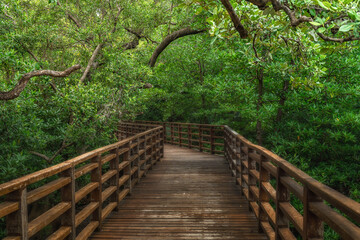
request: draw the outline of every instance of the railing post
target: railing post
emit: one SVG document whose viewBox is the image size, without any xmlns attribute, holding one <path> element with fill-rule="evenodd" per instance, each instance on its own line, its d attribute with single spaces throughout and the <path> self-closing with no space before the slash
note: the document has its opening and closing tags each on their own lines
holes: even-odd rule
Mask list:
<svg viewBox="0 0 360 240">
<path fill-rule="evenodd" d="M 116 191 L 112 195 L 110 199 L 111 202 L 116 202 L 117 204 L 117 206 L 115 210 L 118 211 L 119 209 L 119 192 L 120 194 L 119 187 L 120 189 L 119 182 L 119 149 L 118 147 L 111 152 L 111 153 L 116 154 L 116 157 L 110 163 L 110 169 L 112 170 L 116 170 L 116 175 L 111 178 L 109 182 L 111 186 L 116 186 Z"/>
<path fill-rule="evenodd" d="M 180 148 L 182 145 L 182 129 L 181 124 L 178 124 L 178 130 L 179 144 Z"/>
<path fill-rule="evenodd" d="M 8 236 L 19 236 L 23 240 L 27 240 L 28 238 L 28 220 L 27 197 L 27 191 L 26 187 L 25 187 L 8 194 L 7 199 L 8 201 L 17 202 L 19 203 L 19 210 L 16 211 L 6 216 L 6 227 Z"/>
<path fill-rule="evenodd" d="M 303 240 L 316 239 L 323 239 L 324 228 L 323 223 L 317 216 L 310 211 L 309 207 L 309 203 L 312 202 L 321 202 L 322 200 L 321 198 L 317 197 L 314 193 L 309 190 L 307 186 L 304 186 L 303 190 L 304 202 L 303 201 L 304 206 L 303 227 L 304 227 L 302 235 Z"/>
<path fill-rule="evenodd" d="M 160 153 L 160 159 L 164 157 L 164 143 L 163 136 L 162 136 L 164 133 L 164 129 L 161 129 L 160 132 L 160 150 L 161 148 Z"/>
<path fill-rule="evenodd" d="M 289 202 L 290 200 L 290 194 L 287 188 L 281 182 L 281 177 L 286 176 L 286 174 L 278 165 L 277 169 L 276 184 L 276 215 L 275 238 L 280 240 L 281 238 L 279 232 L 280 228 L 289 228 L 289 221 L 286 217 L 282 212 L 280 208 L 280 203 L 283 202 Z"/>
<path fill-rule="evenodd" d="M 200 124 L 199 127 L 199 149 L 201 153 L 203 151 L 202 136 L 202 128 Z"/>
<path fill-rule="evenodd" d="M 166 124 L 164 121 L 163 126 L 163 135 L 164 143 L 166 143 L 167 139 L 167 137 Z"/>
<path fill-rule="evenodd" d="M 241 145 L 240 141 L 236 136 L 235 141 L 235 154 L 236 164 L 235 168 L 236 174 L 235 179 L 235 183 L 241 186 L 242 182 L 241 177 L 242 172 L 241 155 Z M 238 168 L 240 168 L 240 172 L 239 170 Z M 241 191 L 242 193 L 242 190 Z"/>
<path fill-rule="evenodd" d="M 190 148 L 191 150 L 192 146 L 192 140 L 191 129 L 191 125 L 189 124 L 187 125 L 188 139 L 188 148 Z"/>
<path fill-rule="evenodd" d="M 214 151 L 214 128 L 212 125 L 210 128 L 210 150 L 211 154 L 212 154 L 216 153 Z"/>
<path fill-rule="evenodd" d="M 62 215 L 61 221 L 61 225 L 64 226 L 70 226 L 71 228 L 71 232 L 68 237 L 67 239 L 75 240 L 76 236 L 75 215 L 76 211 L 75 210 L 76 206 L 75 205 L 75 170 L 73 165 L 72 167 L 68 169 L 61 173 L 62 177 L 70 177 L 71 181 L 70 183 L 65 186 L 61 189 L 61 201 L 64 202 L 70 202 L 71 204 L 71 208 L 66 212 Z"/>
<path fill-rule="evenodd" d="M 171 136 L 170 134 L 171 138 L 171 144 L 174 144 L 174 128 L 172 123 L 170 123 Z"/>
<path fill-rule="evenodd" d="M 141 170 L 140 161 L 140 154 L 139 156 L 140 150 L 140 138 L 137 138 L 136 140 L 137 144 L 135 154 L 137 154 L 137 158 L 135 160 L 134 165 L 137 166 L 136 176 L 135 176 L 137 179 L 137 183 L 141 182 L 140 181 L 140 177 L 141 173 L 140 175 Z"/>
<path fill-rule="evenodd" d="M 128 175 L 129 177 L 124 187 L 129 189 L 129 195 L 131 195 L 132 191 L 131 168 L 131 163 L 130 163 L 125 167 L 124 171 L 124 175 Z M 130 140 L 124 147 L 128 149 L 124 154 L 123 157 L 123 161 L 129 162 L 130 158 L 130 154 L 131 148 L 130 150 L 131 142 Z"/>
<path fill-rule="evenodd" d="M 256 200 L 254 195 L 251 190 L 252 185 L 253 186 L 256 186 L 256 179 L 250 172 L 251 170 L 255 170 L 256 168 L 256 161 L 250 158 L 249 154 L 254 152 L 254 150 L 249 148 L 247 148 L 247 154 L 248 172 L 248 185 L 249 205 L 249 209 L 251 209 L 250 204 L 250 202 L 255 202 Z"/>
<path fill-rule="evenodd" d="M 263 167 L 263 163 L 269 161 L 267 158 L 262 155 L 260 156 L 259 173 L 259 201 L 258 199 L 259 213 L 258 224 L 259 232 L 262 232 L 261 223 L 263 221 L 268 221 L 268 217 L 266 212 L 264 211 L 262 207 L 265 203 L 269 203 L 270 199 L 270 198 L 266 191 L 263 189 L 262 184 L 270 181 L 270 175 L 268 171 Z"/>
<path fill-rule="evenodd" d="M 100 230 L 102 226 L 102 184 L 101 180 L 102 176 L 102 170 L 101 157 L 99 154 L 98 156 L 92 159 L 91 158 L 91 162 L 96 163 L 98 164 L 97 168 L 93 169 L 91 173 L 91 182 L 96 182 L 99 184 L 98 188 L 91 192 L 91 200 L 92 202 L 96 202 L 99 204 L 98 208 L 94 211 L 92 215 L 92 219 L 99 222 L 98 228 L 96 229 Z"/>
</svg>

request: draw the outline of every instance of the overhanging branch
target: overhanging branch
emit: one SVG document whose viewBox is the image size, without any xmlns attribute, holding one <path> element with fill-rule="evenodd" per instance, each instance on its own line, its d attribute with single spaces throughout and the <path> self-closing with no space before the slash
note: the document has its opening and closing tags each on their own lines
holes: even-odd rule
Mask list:
<svg viewBox="0 0 360 240">
<path fill-rule="evenodd" d="M 39 70 L 24 74 L 17 84 L 12 90 L 5 92 L 1 92 L 0 90 L 0 100 L 11 100 L 17 98 L 25 88 L 31 78 L 39 76 L 43 76 L 62 77 L 66 77 L 70 75 L 73 72 L 81 68 L 81 66 L 79 65 L 75 65 L 63 71 L 45 70 Z"/>
</svg>

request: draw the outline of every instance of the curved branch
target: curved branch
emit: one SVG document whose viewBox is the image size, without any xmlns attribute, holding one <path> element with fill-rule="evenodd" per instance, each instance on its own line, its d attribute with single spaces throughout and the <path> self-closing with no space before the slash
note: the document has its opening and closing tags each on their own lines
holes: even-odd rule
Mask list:
<svg viewBox="0 0 360 240">
<path fill-rule="evenodd" d="M 85 80 L 87 76 L 91 69 L 91 67 L 100 51 L 102 48 L 104 44 L 102 43 L 100 43 L 96 48 L 93 53 L 91 57 L 88 62 L 87 66 L 81 78 L 80 79 L 79 84 L 82 84 Z"/>
<path fill-rule="evenodd" d="M 150 59 L 149 64 L 150 67 L 154 67 L 158 57 L 167 46 L 177 39 L 185 36 L 197 34 L 202 33 L 206 31 L 205 29 L 201 30 L 193 30 L 187 27 L 187 28 L 182 29 L 174 32 L 166 37 L 165 38 L 158 46 L 155 50 Z"/>
<path fill-rule="evenodd" d="M 81 66 L 79 65 L 75 65 L 63 71 L 44 70 L 34 71 L 26 74 L 22 76 L 22 77 L 17 84 L 12 90 L 5 92 L 1 92 L 0 90 L 0 100 L 11 100 L 17 98 L 25 88 L 28 83 L 32 77 L 41 76 L 63 77 L 67 77 L 68 76 L 73 72 L 81 68 Z"/>
<path fill-rule="evenodd" d="M 238 32 L 239 33 L 241 38 L 246 38 L 248 37 L 248 33 L 247 31 L 242 24 L 241 25 L 240 19 L 235 12 L 229 0 L 221 0 L 221 1 L 223 5 L 226 9 L 229 14 L 230 17 L 233 23 L 235 28 Z"/>
</svg>

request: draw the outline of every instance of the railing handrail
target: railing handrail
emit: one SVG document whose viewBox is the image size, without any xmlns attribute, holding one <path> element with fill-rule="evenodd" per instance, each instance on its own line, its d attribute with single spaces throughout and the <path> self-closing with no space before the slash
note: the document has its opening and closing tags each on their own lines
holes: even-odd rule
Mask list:
<svg viewBox="0 0 360 240">
<path fill-rule="evenodd" d="M 131 191 L 140 180 L 164 155 L 164 148 L 163 127 L 159 126 L 138 124 L 136 125 L 126 125 L 126 138 L 115 143 L 91 151 L 61 163 L 21 177 L 0 185 L 0 196 L 3 196 L 0 206 L 0 218 L 6 217 L 7 240 L 26 240 L 36 235 L 48 225 L 57 219 L 61 223 L 59 229 L 53 229 L 48 239 L 87 239 L 95 229 L 102 229 L 102 223 L 112 211 L 119 209 L 119 204 Z M 29 219 L 28 206 L 43 198 L 48 197 L 54 193 L 58 194 L 60 202 L 41 213 L 33 219 Z M 35 188 L 28 192 L 28 186 L 35 183 L 40 183 Z M 79 179 L 86 175 L 91 178 Z M 39 182 L 45 178 L 47 182 Z M 120 123 L 119 128 L 124 125 Z M 76 188 L 76 183 L 80 184 Z"/>
<path fill-rule="evenodd" d="M 261 146 L 255 144 L 251 142 L 228 126 L 224 127 L 234 134 L 249 147 L 256 150 L 261 154 L 262 154 L 270 159 L 284 170 L 288 174 L 319 195 L 326 201 L 343 211 L 355 220 L 360 222 L 360 203 L 359 203 L 324 184 L 318 181 L 307 174 L 289 162 L 267 149 Z"/>
<path fill-rule="evenodd" d="M 0 196 L 4 195 L 22 188 L 39 181 L 57 174 L 57 173 L 61 172 L 90 159 L 104 153 L 116 148 L 121 147 L 125 145 L 130 141 L 137 138 L 141 137 L 154 130 L 157 130 L 163 128 L 160 126 L 153 129 L 140 133 L 136 135 L 117 142 L 91 151 L 83 154 L 71 159 L 55 165 L 35 172 L 2 184 L 0 186 Z"/>
</svg>

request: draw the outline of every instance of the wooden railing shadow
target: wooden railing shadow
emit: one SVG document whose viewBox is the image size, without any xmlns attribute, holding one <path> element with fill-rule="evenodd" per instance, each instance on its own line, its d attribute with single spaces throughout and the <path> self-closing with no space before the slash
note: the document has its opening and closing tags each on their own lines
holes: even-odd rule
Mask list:
<svg viewBox="0 0 360 240">
<path fill-rule="evenodd" d="M 47 239 L 87 239 L 95 229 L 100 230 L 103 222 L 111 212 L 117 209 L 122 199 L 130 193 L 135 185 L 163 155 L 164 148 L 163 133 L 163 128 L 152 125 L 141 125 L 141 131 L 133 132 L 126 138 L 116 143 L 100 148 L 59 164 L 0 185 L 0 196 L 5 197 L 6 200 L 0 203 L 0 218 L 6 217 L 7 240 L 28 239 L 34 236 L 55 221 L 59 222 L 57 229 L 52 228 Z M 57 200 L 57 204 L 29 221 L 28 216 L 28 206 L 48 196 L 54 197 L 53 201 Z M 35 185 L 37 186 L 28 192 L 28 188 Z M 44 239 L 42 234 L 39 238 Z"/>
</svg>

